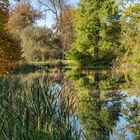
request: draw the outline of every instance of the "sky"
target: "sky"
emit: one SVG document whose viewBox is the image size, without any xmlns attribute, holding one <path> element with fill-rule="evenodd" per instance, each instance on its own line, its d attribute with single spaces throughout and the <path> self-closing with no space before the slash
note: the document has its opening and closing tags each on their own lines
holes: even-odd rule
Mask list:
<svg viewBox="0 0 140 140">
<path fill-rule="evenodd" d="M 47 28 L 52 28 L 52 26 L 54 23 L 54 17 L 51 12 L 49 12 L 44 15 L 46 16 L 44 16 L 39 20 L 37 21 L 37 25 L 42 26 L 49 27 Z M 38 10 L 39 11 L 43 11 L 43 10 L 38 2 L 38 0 L 29 0 L 34 8 Z M 79 0 L 69 0 L 69 3 L 75 5 L 77 4 Z M 9 0 L 11 4 L 12 3 L 14 6 L 15 2 L 14 0 L 13 0 Z"/>
<path fill-rule="evenodd" d="M 44 18 L 45 19 L 40 20 L 36 23 L 39 23 L 37 24 L 41 26 L 45 26 L 51 28 L 52 28 L 52 26 L 54 22 L 54 15 L 53 17 L 52 13 L 49 12 L 48 14 L 47 12 Z M 79 0 L 69 0 L 69 3 L 75 5 L 77 4 Z M 39 10 L 40 10 L 40 6 L 38 5 Z"/>
<path fill-rule="evenodd" d="M 45 13 L 47 14 L 41 18 L 41 19 L 37 21 L 37 25 L 42 26 L 49 27 L 47 28 L 52 28 L 52 24 L 53 26 L 55 19 L 54 21 L 54 17 L 51 12 L 47 12 L 49 13 Z M 33 7 L 39 11 L 43 11 L 43 10 L 40 5 L 38 1 L 39 0 L 28 0 L 26 1 L 30 1 Z M 80 1 L 78 0 L 68 0 L 69 3 L 73 5 L 75 5 Z M 15 4 L 15 1 L 13 0 L 8 0 L 13 4 Z M 135 2 L 140 2 L 140 0 L 135 0 Z M 46 0 L 41 0 L 44 1 Z"/>
</svg>

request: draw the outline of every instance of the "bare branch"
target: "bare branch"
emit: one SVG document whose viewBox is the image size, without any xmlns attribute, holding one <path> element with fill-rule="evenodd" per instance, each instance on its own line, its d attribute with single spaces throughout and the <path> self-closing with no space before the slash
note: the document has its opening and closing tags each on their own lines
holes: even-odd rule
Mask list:
<svg viewBox="0 0 140 140">
<path fill-rule="evenodd" d="M 39 3 L 44 6 L 47 7 L 47 10 L 52 12 L 52 13 L 56 15 L 57 14 L 55 10 L 54 12 L 54 9 L 49 6 L 49 5 L 44 3 L 40 0 L 39 1 Z M 45 9 L 45 11 L 46 11 L 46 10 Z"/>
</svg>

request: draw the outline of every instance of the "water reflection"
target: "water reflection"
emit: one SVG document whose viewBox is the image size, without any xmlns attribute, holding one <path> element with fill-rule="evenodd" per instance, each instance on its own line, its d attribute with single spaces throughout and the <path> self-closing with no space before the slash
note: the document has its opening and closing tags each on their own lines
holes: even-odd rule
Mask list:
<svg viewBox="0 0 140 140">
<path fill-rule="evenodd" d="M 77 90 L 78 97 L 77 104 L 77 110 L 81 125 L 83 127 L 83 131 L 85 138 L 86 139 L 97 140 L 124 139 L 138 139 L 139 137 L 140 129 L 139 118 L 140 114 L 139 107 L 140 102 L 138 101 L 139 97 L 135 97 L 135 100 L 129 100 L 134 97 L 132 96 L 138 94 L 134 92 L 132 92 L 132 88 L 130 88 L 130 81 L 128 85 L 128 82 L 123 73 L 112 73 L 112 71 L 108 70 L 104 70 L 100 71 L 96 70 L 85 70 L 85 71 L 78 69 L 71 71 L 67 71 L 67 77 L 74 80 L 72 80 Z M 124 92 L 123 87 L 125 90 L 129 88 L 129 95 L 131 92 L 131 96 L 128 96 L 128 92 Z M 118 126 L 120 130 L 117 129 Z M 119 134 L 122 133 L 123 131 L 123 134 Z M 130 80 L 133 81 L 133 79 Z"/>
<path fill-rule="evenodd" d="M 139 77 L 136 70 L 135 73 L 118 72 L 110 69 L 95 70 L 91 69 L 63 69 L 57 69 L 37 70 L 33 72 L 21 73 L 14 73 L 9 76 L 5 80 L 1 79 L 0 84 L 0 108 L 2 111 L 0 114 L 0 130 L 1 128 L 0 138 L 6 140 L 4 139 L 18 140 L 20 135 L 24 138 L 41 140 L 45 139 L 52 140 L 59 140 L 63 139 L 76 140 L 80 139 L 91 140 L 119 140 L 132 139 L 136 140 L 140 139 L 140 111 L 139 84 Z"/>
<path fill-rule="evenodd" d="M 75 127 L 76 118 L 74 114 L 73 104 L 71 104 L 71 99 L 68 95 L 67 98 L 63 95 L 62 88 L 58 80 L 53 79 L 47 74 L 39 72 L 25 75 L 13 75 L 4 79 L 0 81 L 0 111 L 1 109 L 0 116 L 0 139 L 4 140 L 8 139 L 13 140 L 58 140 L 66 139 L 71 140 L 79 139 L 80 133 Z"/>
</svg>

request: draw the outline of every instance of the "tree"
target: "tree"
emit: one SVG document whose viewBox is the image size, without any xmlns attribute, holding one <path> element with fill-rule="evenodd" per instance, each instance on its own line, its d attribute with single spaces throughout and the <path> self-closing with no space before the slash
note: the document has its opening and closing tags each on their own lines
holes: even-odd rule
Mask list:
<svg viewBox="0 0 140 140">
<path fill-rule="evenodd" d="M 122 21 L 121 19 L 122 25 L 122 39 L 121 41 L 123 53 L 122 57 L 119 59 L 118 64 L 121 65 L 125 65 L 132 64 L 130 65 L 139 64 L 140 62 L 140 52 L 139 54 L 140 47 L 139 49 L 140 41 L 140 25 L 139 27 L 140 22 L 140 18 L 139 13 L 140 15 L 140 4 L 138 3 L 133 3 L 131 0 L 131 5 L 126 7 L 123 12 Z"/>
<path fill-rule="evenodd" d="M 102 0 L 104 1 L 97 0 L 93 0 L 89 1 L 85 0 L 81 0 L 78 7 L 76 11 L 75 20 L 76 25 L 75 30 L 75 40 L 72 46 L 72 50 L 68 53 L 68 57 L 69 59 L 73 59 L 80 62 L 83 65 L 87 65 L 87 61 L 88 63 L 92 62 L 92 63 L 98 60 L 98 61 L 102 61 L 103 60 L 106 53 L 104 52 L 109 52 L 109 50 L 117 49 L 115 45 L 116 41 L 114 41 L 115 36 L 120 33 L 120 28 L 117 27 L 117 31 L 115 27 L 116 25 L 118 26 L 119 19 L 118 12 L 118 8 L 119 7 L 115 6 L 115 1 L 113 0 Z M 108 37 L 108 34 L 112 34 L 110 35 L 114 37 Z M 118 42 L 118 38 L 116 38 L 117 42 Z"/>
<path fill-rule="evenodd" d="M 40 14 L 29 4 L 31 3 L 23 2 L 18 2 L 11 10 L 9 13 L 9 18 L 7 24 L 7 28 L 9 32 L 10 30 L 10 33 L 18 35 L 19 38 L 19 34 L 22 30 L 23 29 L 30 25 L 34 25 L 32 24 L 35 23 L 36 20 L 40 18 Z"/>
<path fill-rule="evenodd" d="M 10 34 L 6 32 L 5 28 L 5 24 L 7 23 L 9 17 L 8 8 L 9 3 L 8 0 L 2 0 L 0 3 L 0 73 L 8 73 L 11 69 L 15 68 L 17 64 L 21 58 L 21 49 L 19 44 Z"/>
<path fill-rule="evenodd" d="M 51 12 L 53 15 L 55 19 L 56 24 L 54 26 L 57 33 L 57 35 L 58 33 L 63 47 L 62 50 L 63 48 L 63 60 L 64 58 L 64 52 L 66 48 L 67 45 L 66 42 L 67 41 L 69 40 L 65 38 L 66 36 L 66 32 L 65 32 L 67 27 L 69 26 L 69 30 L 71 27 L 71 30 L 69 31 L 73 32 L 72 30 L 73 26 L 71 21 L 67 21 L 70 20 L 71 20 L 72 16 L 72 7 L 68 6 L 67 3 L 68 0 L 54 0 L 56 1 L 52 0 L 39 0 L 39 3 L 44 7 L 43 12 Z M 71 40 L 72 37 L 70 35 L 70 40 Z M 66 17 L 66 19 L 63 18 Z M 72 41 L 68 41 L 70 42 Z"/>
<path fill-rule="evenodd" d="M 75 9 L 70 5 L 68 5 L 64 7 L 62 13 L 60 13 L 60 15 L 56 22 L 56 27 L 57 31 L 56 34 L 62 39 L 63 51 L 66 52 L 68 51 L 74 39 L 74 13 Z"/>
<path fill-rule="evenodd" d="M 60 59 L 62 55 L 61 54 L 61 44 L 59 38 L 56 37 L 51 29 L 48 29 L 35 26 L 28 26 L 22 31 L 21 36 L 21 47 L 23 51 L 23 56 L 26 60 L 31 61 L 44 61 L 48 59 Z"/>
<path fill-rule="evenodd" d="M 140 104 L 138 100 L 139 99 L 134 98 L 136 99 L 134 99 L 131 101 L 127 101 L 123 102 L 125 103 L 125 106 L 122 110 L 123 113 L 125 117 L 125 120 L 128 122 L 126 126 L 124 126 L 124 128 L 127 132 L 127 129 L 130 133 L 131 131 L 134 136 L 133 137 L 134 140 L 139 140 L 140 136 L 140 132 L 139 134 L 140 130 Z"/>
<path fill-rule="evenodd" d="M 109 134 L 114 131 L 113 130 L 117 124 L 121 115 L 121 106 L 122 108 L 121 100 L 124 98 L 122 94 L 118 94 L 118 89 L 114 90 L 112 89 L 117 88 L 118 83 L 114 77 L 114 79 L 110 79 L 111 75 L 110 76 L 110 72 L 97 71 L 91 71 L 88 73 L 85 71 L 78 69 L 74 69 L 72 74 L 71 72 L 69 79 L 73 79 L 71 80 L 76 92 L 76 107 L 79 120 L 83 130 L 84 135 L 86 139 L 101 140 L 108 140 L 109 138 Z M 72 71 L 72 70 L 66 72 L 67 74 Z M 107 85 L 105 88 L 105 84 Z M 107 89 L 109 88 L 110 90 Z"/>
<path fill-rule="evenodd" d="M 66 5 L 68 0 L 38 0 L 41 5 L 42 7 L 43 5 L 44 10 L 43 8 L 43 12 L 50 12 L 54 15 L 56 22 L 58 18 L 59 20 L 60 12 L 61 14 Z"/>
</svg>

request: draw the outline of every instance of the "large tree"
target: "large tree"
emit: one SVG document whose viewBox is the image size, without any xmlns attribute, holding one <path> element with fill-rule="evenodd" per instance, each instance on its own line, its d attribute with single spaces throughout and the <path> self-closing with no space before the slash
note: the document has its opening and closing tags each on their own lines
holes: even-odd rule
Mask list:
<svg viewBox="0 0 140 140">
<path fill-rule="evenodd" d="M 9 3 L 8 0 L 3 0 L 1 1 L 0 2 L 0 73 L 8 73 L 11 69 L 15 68 L 18 62 L 21 58 L 21 51 L 19 43 L 13 38 L 11 36 L 5 29 L 5 25 L 7 22 L 9 17 L 8 8 Z"/>
<path fill-rule="evenodd" d="M 61 37 L 63 47 L 63 51 L 66 52 L 68 51 L 74 39 L 74 17 L 75 9 L 70 5 L 68 5 L 64 7 L 58 18 L 56 22 L 56 27 L 57 31 L 56 34 Z"/>
<path fill-rule="evenodd" d="M 73 21 L 74 8 L 70 5 L 68 3 L 69 0 L 38 0 L 41 5 L 43 8 L 42 12 L 49 13 L 50 13 L 54 16 L 55 22 L 53 26 L 54 26 L 56 33 L 59 37 L 60 37 L 63 48 L 62 47 L 63 51 L 63 60 L 64 58 L 64 52 L 68 49 L 71 44 L 71 43 L 73 40 L 73 34 L 74 30 L 73 23 L 72 19 Z"/>
<path fill-rule="evenodd" d="M 29 2 L 23 1 L 16 3 L 11 9 L 9 12 L 9 16 L 10 14 L 7 24 L 6 28 L 7 26 L 7 28 L 10 32 L 11 33 L 19 37 L 20 34 L 23 29 L 30 25 L 34 25 L 32 24 L 35 23 L 36 20 L 40 18 L 40 15 L 37 10 L 34 9 Z"/>
<path fill-rule="evenodd" d="M 89 1 L 85 0 L 80 0 L 80 2 L 76 12 L 75 19 L 76 27 L 75 32 L 75 41 L 72 46 L 73 46 L 71 50 L 68 55 L 69 59 L 73 59 L 78 61 L 83 65 L 87 65 L 87 62 L 100 60 L 102 58 L 103 59 L 107 53 L 111 51 L 114 51 L 118 46 L 119 45 L 118 40 L 118 34 L 120 34 L 119 19 L 118 8 L 119 7 L 115 6 L 115 1 L 113 0 L 93 0 Z M 113 54 L 112 52 L 109 55 Z"/>
</svg>

